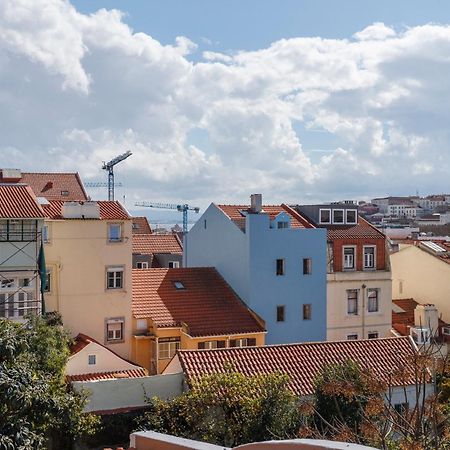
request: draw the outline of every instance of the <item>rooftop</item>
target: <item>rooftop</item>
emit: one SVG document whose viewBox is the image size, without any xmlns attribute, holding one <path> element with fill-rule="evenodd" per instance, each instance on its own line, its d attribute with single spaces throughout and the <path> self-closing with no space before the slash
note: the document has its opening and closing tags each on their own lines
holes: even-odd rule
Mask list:
<svg viewBox="0 0 450 450">
<path fill-rule="evenodd" d="M 131 218 L 128 213 L 121 204 L 117 201 L 98 201 L 96 202 L 99 206 L 100 212 L 99 220 L 127 220 Z M 43 205 L 43 209 L 46 217 L 50 219 L 58 220 L 59 219 L 64 219 L 62 212 L 62 208 L 65 202 L 58 200 L 50 200 L 48 203 Z"/>
<path fill-rule="evenodd" d="M 132 233 L 135 234 L 151 234 L 152 232 L 150 225 L 147 218 L 147 217 L 142 216 L 144 217 L 133 217 L 132 220 Z"/>
<path fill-rule="evenodd" d="M 236 371 L 248 376 L 267 373 L 284 373 L 290 377 L 290 386 L 293 392 L 298 395 L 312 395 L 314 391 L 314 380 L 324 366 L 330 363 L 343 363 L 347 360 L 352 360 L 356 362 L 363 368 L 370 369 L 378 379 L 393 386 L 414 385 L 414 373 L 410 360 L 416 351 L 413 342 L 407 337 L 393 338 L 307 343 L 240 348 L 232 348 L 213 350 L 182 350 L 177 353 L 183 371 L 188 381 L 204 375 L 223 372 L 230 363 Z"/>
<path fill-rule="evenodd" d="M 155 268 L 153 269 L 133 269 L 132 278 L 132 312 L 136 319 L 151 318 L 157 327 L 180 327 L 185 323 L 188 328 L 188 332 L 192 337 L 244 333 L 263 332 L 264 328 L 226 282 L 214 268 L 183 268 L 173 269 Z"/>
<path fill-rule="evenodd" d="M 327 228 L 327 236 L 329 240 L 340 239 L 357 239 L 361 238 L 378 239 L 385 239 L 385 235 L 379 230 L 362 217 L 358 215 L 358 223 L 354 225 L 321 225 L 319 226 Z"/>
<path fill-rule="evenodd" d="M 152 234 L 133 234 L 132 238 L 133 244 L 133 254 L 159 254 L 163 253 L 170 254 L 183 254 L 183 247 L 177 235 L 173 234 L 160 235 Z"/>
<path fill-rule="evenodd" d="M 35 219 L 44 217 L 44 212 L 32 190 L 29 186 L 21 184 L 0 184 L 0 218 L 11 219 Z"/>
</svg>

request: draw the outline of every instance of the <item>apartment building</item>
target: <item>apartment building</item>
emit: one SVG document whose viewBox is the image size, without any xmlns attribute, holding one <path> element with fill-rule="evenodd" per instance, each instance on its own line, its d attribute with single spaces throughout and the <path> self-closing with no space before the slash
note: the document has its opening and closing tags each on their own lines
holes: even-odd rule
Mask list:
<svg viewBox="0 0 450 450">
<path fill-rule="evenodd" d="M 243 301 L 265 321 L 267 330 L 266 343 L 271 344 L 326 340 L 326 230 L 316 227 L 296 211 L 287 205 L 263 206 L 261 194 L 253 194 L 251 198 L 251 205 L 219 205 L 212 203 L 190 231 L 185 239 L 184 248 L 185 267 L 215 267 L 222 276 Z"/>
<path fill-rule="evenodd" d="M 334 203 L 318 205 L 298 205 L 293 208 L 319 229 L 327 230 L 327 340 L 351 340 L 371 338 L 379 338 L 389 336 L 391 327 L 391 313 L 392 283 L 385 235 L 359 215 L 357 205 L 345 203 Z"/>
</svg>

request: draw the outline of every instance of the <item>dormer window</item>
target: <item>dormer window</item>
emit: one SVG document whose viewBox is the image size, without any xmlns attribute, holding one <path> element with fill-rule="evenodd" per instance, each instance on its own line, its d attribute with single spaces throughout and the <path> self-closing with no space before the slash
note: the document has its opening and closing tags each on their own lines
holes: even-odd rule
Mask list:
<svg viewBox="0 0 450 450">
<path fill-rule="evenodd" d="M 174 281 L 174 285 L 177 290 L 180 290 L 185 289 L 185 288 L 184 284 L 180 281 Z"/>
<path fill-rule="evenodd" d="M 277 223 L 277 228 L 280 229 L 289 228 L 289 223 L 286 221 L 280 221 L 278 222 Z"/>
<path fill-rule="evenodd" d="M 344 222 L 344 210 L 342 209 L 334 209 L 333 212 L 333 224 L 343 224 Z"/>
<path fill-rule="evenodd" d="M 358 211 L 349 209 L 347 210 L 346 211 L 346 223 L 349 224 L 356 224 L 357 222 L 357 212 Z"/>
<path fill-rule="evenodd" d="M 330 224 L 331 222 L 331 210 L 329 209 L 320 209 L 319 214 L 319 222 L 322 224 Z"/>
</svg>

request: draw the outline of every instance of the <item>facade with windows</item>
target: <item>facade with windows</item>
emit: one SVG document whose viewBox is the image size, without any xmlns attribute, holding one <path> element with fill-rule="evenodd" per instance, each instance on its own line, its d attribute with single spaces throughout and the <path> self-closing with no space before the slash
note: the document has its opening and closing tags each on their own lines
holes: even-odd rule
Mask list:
<svg viewBox="0 0 450 450">
<path fill-rule="evenodd" d="M 181 241 L 176 234 L 168 234 L 164 235 L 145 233 L 133 233 L 133 268 L 177 268 L 182 267 L 182 255 L 183 249 Z"/>
<path fill-rule="evenodd" d="M 44 218 L 44 213 L 37 199 L 31 189 L 23 184 L 15 184 L 5 183 L 0 185 L 0 316 L 16 321 L 24 321 L 27 315 L 41 313 L 41 305 L 40 280 L 38 262 Z"/>
<path fill-rule="evenodd" d="M 275 344 L 326 340 L 326 231 L 315 226 L 300 214 L 287 205 L 263 206 L 261 196 L 254 194 L 251 205 L 210 205 L 185 238 L 184 253 L 184 262 L 187 267 L 214 266 L 244 302 L 265 321 L 267 330 L 266 343 Z"/>
<path fill-rule="evenodd" d="M 382 233 L 358 215 L 358 206 L 351 203 L 337 203 L 325 205 L 300 205 L 295 208 L 319 227 L 327 228 L 328 253 L 327 260 L 327 340 L 347 340 L 385 337 L 390 335 L 391 323 L 392 279 L 388 254 L 386 250 L 386 238 Z"/>
<path fill-rule="evenodd" d="M 44 244 L 47 273 L 47 283 L 45 295 L 47 310 L 60 311 L 65 326 L 75 336 L 79 333 L 83 333 L 125 358 L 129 358 L 131 351 L 131 278 L 132 256 L 132 223 L 131 218 L 119 202 L 106 201 L 90 202 L 67 202 L 51 200 L 42 205 L 45 215 L 46 240 Z"/>
</svg>

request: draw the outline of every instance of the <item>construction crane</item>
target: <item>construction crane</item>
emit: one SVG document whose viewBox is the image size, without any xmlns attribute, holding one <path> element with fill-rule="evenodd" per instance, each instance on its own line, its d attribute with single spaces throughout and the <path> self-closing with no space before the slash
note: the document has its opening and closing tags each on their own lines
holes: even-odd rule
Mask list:
<svg viewBox="0 0 450 450">
<path fill-rule="evenodd" d="M 185 235 L 188 231 L 188 211 L 194 211 L 195 213 L 199 213 L 200 209 L 199 207 L 192 207 L 187 204 L 172 204 L 166 203 L 148 202 L 144 201 L 142 202 L 136 202 L 135 205 L 136 206 L 148 207 L 162 209 L 167 209 L 176 210 L 183 213 L 183 232 Z"/>
<path fill-rule="evenodd" d="M 132 155 L 132 151 L 127 151 L 127 152 L 117 156 L 107 163 L 103 162 L 102 169 L 107 170 L 108 172 L 108 200 L 113 201 L 114 199 L 114 166 L 127 158 Z"/>
<path fill-rule="evenodd" d="M 102 187 L 108 187 L 108 182 L 101 182 L 96 181 L 92 182 L 87 182 L 83 184 L 87 187 L 97 188 Z M 121 187 L 124 185 L 120 182 L 114 182 L 114 187 Z"/>
</svg>

